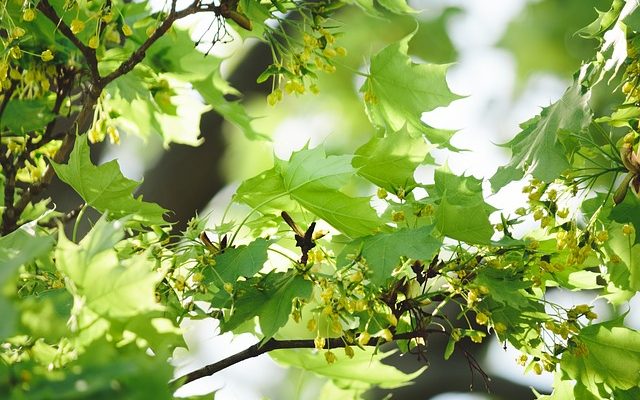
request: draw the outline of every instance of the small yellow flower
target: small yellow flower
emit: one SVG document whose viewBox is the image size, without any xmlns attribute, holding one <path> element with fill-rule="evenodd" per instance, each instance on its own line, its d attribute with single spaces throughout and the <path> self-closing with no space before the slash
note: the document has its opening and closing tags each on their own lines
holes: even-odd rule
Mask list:
<svg viewBox="0 0 640 400">
<path fill-rule="evenodd" d="M 89 47 L 93 49 L 97 49 L 99 45 L 99 38 L 96 34 L 89 39 L 88 46 Z"/>
<path fill-rule="evenodd" d="M 347 55 L 347 51 L 346 48 L 342 47 L 336 47 L 335 50 L 337 54 L 337 55 L 341 56 L 345 56 Z"/>
<path fill-rule="evenodd" d="M 367 332 L 363 332 L 359 335 L 358 339 L 358 343 L 360 346 L 364 346 L 367 345 L 370 339 L 371 338 L 369 333 Z"/>
<path fill-rule="evenodd" d="M 324 348 L 326 343 L 326 341 L 324 337 L 321 337 L 319 336 L 314 339 L 314 344 L 315 348 L 319 350 Z"/>
<path fill-rule="evenodd" d="M 102 16 L 102 20 L 106 23 L 110 23 L 113 19 L 114 14 L 112 13 L 114 12 L 110 11 L 108 12 Z"/>
<path fill-rule="evenodd" d="M 77 34 L 83 31 L 85 27 L 85 25 L 83 21 L 77 19 L 73 19 L 71 23 L 70 28 L 72 32 L 72 33 Z"/>
<path fill-rule="evenodd" d="M 335 50 L 332 48 L 325 48 L 323 51 L 323 53 L 326 57 L 331 58 L 335 57 L 337 54 L 336 50 Z"/>
<path fill-rule="evenodd" d="M 307 324 L 307 329 L 312 332 L 316 330 L 317 326 L 317 322 L 316 322 L 315 318 L 313 318 L 309 320 Z"/>
<path fill-rule="evenodd" d="M 19 27 L 15 27 L 12 32 L 11 35 L 12 37 L 17 39 L 18 38 L 23 37 L 26 32 L 23 28 Z"/>
<path fill-rule="evenodd" d="M 405 215 L 403 211 L 399 211 L 395 212 L 392 212 L 392 220 L 395 222 L 400 222 L 405 220 Z"/>
<path fill-rule="evenodd" d="M 334 353 L 330 351 L 326 351 L 324 355 L 326 360 L 328 364 L 331 364 L 335 362 L 337 358 L 336 357 Z"/>
<path fill-rule="evenodd" d="M 51 50 L 47 49 L 42 52 L 41 55 L 40 55 L 43 62 L 47 62 L 53 60 L 54 58 L 54 56 Z"/>
<path fill-rule="evenodd" d="M 476 314 L 476 322 L 480 325 L 486 325 L 488 321 L 488 316 L 482 312 L 480 312 Z"/>
<path fill-rule="evenodd" d="M 12 46 L 10 50 L 10 55 L 15 59 L 20 59 L 22 56 L 22 52 L 19 46 Z"/>
<path fill-rule="evenodd" d="M 622 231 L 625 236 L 628 236 L 634 233 L 635 230 L 633 226 L 629 224 L 625 224 L 622 228 Z"/>
<path fill-rule="evenodd" d="M 543 371 L 542 365 L 540 363 L 536 363 L 533 365 L 533 369 L 536 375 L 541 375 Z"/>
<path fill-rule="evenodd" d="M 31 8 L 28 8 L 23 11 L 22 19 L 27 22 L 33 21 L 35 19 L 36 15 L 35 10 Z"/>
<path fill-rule="evenodd" d="M 132 29 L 129 25 L 125 24 L 122 27 L 122 31 L 125 36 L 130 36 L 133 34 L 133 30 Z"/>
<path fill-rule="evenodd" d="M 345 355 L 349 358 L 353 358 L 355 354 L 354 349 L 350 346 L 345 346 L 344 351 L 345 351 Z"/>
</svg>

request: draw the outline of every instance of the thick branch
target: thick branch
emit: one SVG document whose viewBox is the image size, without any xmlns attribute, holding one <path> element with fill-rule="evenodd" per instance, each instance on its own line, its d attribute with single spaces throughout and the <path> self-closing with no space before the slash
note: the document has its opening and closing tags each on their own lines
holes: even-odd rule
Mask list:
<svg viewBox="0 0 640 400">
<path fill-rule="evenodd" d="M 76 46 L 86 59 L 88 65 L 92 80 L 95 83 L 99 82 L 100 78 L 95 50 L 86 45 L 72 32 L 70 28 L 62 19 L 51 5 L 48 0 L 41 0 L 36 7 L 41 12 L 55 25 L 60 32 Z"/>
<path fill-rule="evenodd" d="M 197 370 L 191 372 L 175 380 L 179 387 L 183 385 L 204 377 L 212 375 L 222 370 L 245 360 L 276 350 L 284 349 L 307 348 L 315 348 L 315 343 L 313 339 L 290 340 L 278 340 L 272 338 L 261 346 L 259 342 L 242 351 L 217 362 L 203 367 Z M 449 334 L 441 329 L 424 329 L 422 330 L 402 333 L 394 335 L 393 340 L 404 340 L 421 337 L 425 337 L 432 333 Z M 342 338 L 330 338 L 326 340 L 327 349 L 336 348 L 342 348 L 348 346 Z M 366 346 L 378 346 L 386 342 L 381 338 L 371 338 Z"/>
</svg>

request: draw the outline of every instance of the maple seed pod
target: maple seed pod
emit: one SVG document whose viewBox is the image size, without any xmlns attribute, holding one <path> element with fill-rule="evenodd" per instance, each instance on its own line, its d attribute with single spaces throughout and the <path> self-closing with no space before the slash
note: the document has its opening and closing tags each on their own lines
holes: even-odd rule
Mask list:
<svg viewBox="0 0 640 400">
<path fill-rule="evenodd" d="M 613 197 L 614 204 L 619 204 L 623 201 L 626 196 L 629 186 L 629 184 L 634 177 L 636 175 L 631 172 L 628 172 L 625 177 L 616 190 Z"/>
</svg>

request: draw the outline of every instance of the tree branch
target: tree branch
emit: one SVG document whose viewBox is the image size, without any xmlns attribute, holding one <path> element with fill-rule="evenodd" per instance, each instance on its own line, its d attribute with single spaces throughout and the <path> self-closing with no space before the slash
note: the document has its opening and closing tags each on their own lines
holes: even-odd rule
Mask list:
<svg viewBox="0 0 640 400">
<path fill-rule="evenodd" d="M 78 206 L 67 213 L 60 216 L 61 217 L 53 218 L 46 222 L 38 222 L 38 226 L 49 228 L 55 228 L 60 223 L 64 224 L 70 221 L 77 216 L 80 211 L 86 205 L 83 203 Z"/>
<path fill-rule="evenodd" d="M 160 25 L 147 39 L 139 48 L 135 50 L 127 60 L 123 61 L 117 69 L 101 79 L 99 83 L 99 87 L 103 88 L 112 81 L 129 72 L 139 63 L 143 60 L 149 47 L 167 32 L 171 27 L 175 21 L 182 18 L 200 11 L 200 0 L 196 0 L 187 7 L 179 11 L 175 10 L 177 0 L 172 0 L 170 13 L 167 17 Z"/>
<path fill-rule="evenodd" d="M 100 75 L 98 69 L 98 65 L 95 50 L 86 45 L 72 32 L 70 28 L 57 13 L 48 0 L 40 0 L 37 5 L 36 8 L 46 16 L 57 28 L 60 32 L 76 46 L 86 59 L 92 81 L 96 83 L 100 81 Z"/>
<path fill-rule="evenodd" d="M 84 103 L 74 122 L 69 130 L 65 135 L 62 143 L 58 151 L 53 158 L 53 162 L 60 163 L 64 162 L 74 147 L 76 133 L 83 133 L 86 125 L 93 113 L 93 109 L 102 90 L 93 85 L 88 93 Z M 21 197 L 15 206 L 12 215 L 13 220 L 11 224 L 5 225 L 4 216 L 8 213 L 3 214 L 3 234 L 9 233 L 17 228 L 16 223 L 21 213 L 33 198 L 49 185 L 54 175 L 54 170 L 52 166 L 48 165 L 42 178 L 39 183 L 30 186 L 23 192 Z"/>
<path fill-rule="evenodd" d="M 280 340 L 272 338 L 262 345 L 257 343 L 231 356 L 212 364 L 207 365 L 199 369 L 186 374 L 174 380 L 173 383 L 178 387 L 207 376 L 210 376 L 222 370 L 245 360 L 276 350 L 284 349 L 307 348 L 315 348 L 315 343 L 313 339 Z M 424 337 L 432 333 L 449 334 L 445 330 L 439 329 L 423 329 L 415 331 L 401 333 L 393 336 L 393 341 Z M 342 348 L 348 346 L 342 338 L 330 338 L 326 340 L 327 349 L 338 348 Z M 383 338 L 371 338 L 366 346 L 378 346 L 386 342 Z"/>
<path fill-rule="evenodd" d="M 4 91 L 3 96 L 4 96 L 1 103 L 0 104 L 0 118 L 1 118 L 16 87 L 16 81 L 12 80 L 11 79 L 11 84 L 9 88 L 8 89 Z"/>
</svg>

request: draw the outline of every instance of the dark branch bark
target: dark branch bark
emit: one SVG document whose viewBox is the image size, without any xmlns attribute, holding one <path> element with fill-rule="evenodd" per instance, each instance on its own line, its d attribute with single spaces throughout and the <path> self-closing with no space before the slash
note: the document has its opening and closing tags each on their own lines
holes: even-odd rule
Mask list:
<svg viewBox="0 0 640 400">
<path fill-rule="evenodd" d="M 242 351 L 224 359 L 191 372 L 175 380 L 178 387 L 201 378 L 212 375 L 222 370 L 245 360 L 276 350 L 284 349 L 307 348 L 315 348 L 315 343 L 313 339 L 288 340 L 278 340 L 272 338 L 261 346 L 259 342 Z M 407 332 L 394 335 L 393 340 L 404 340 L 421 337 L 426 337 L 432 333 L 436 333 L 448 335 L 448 332 L 440 329 L 426 329 L 418 331 Z M 342 338 L 330 338 L 326 340 L 326 349 L 341 348 L 348 346 Z M 381 338 L 371 338 L 366 346 L 378 346 L 386 342 Z"/>
</svg>

